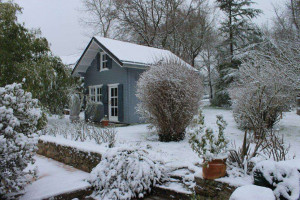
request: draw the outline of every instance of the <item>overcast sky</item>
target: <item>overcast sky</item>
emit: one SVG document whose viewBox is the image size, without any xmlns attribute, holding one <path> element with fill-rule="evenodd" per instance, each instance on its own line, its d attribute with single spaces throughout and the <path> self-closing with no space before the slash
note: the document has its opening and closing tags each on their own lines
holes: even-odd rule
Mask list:
<svg viewBox="0 0 300 200">
<path fill-rule="evenodd" d="M 29 28 L 40 28 L 44 37 L 51 43 L 51 49 L 55 55 L 62 56 L 66 56 L 80 53 L 85 47 L 90 39 L 86 35 L 86 27 L 82 26 L 79 20 L 85 13 L 79 12 L 82 8 L 81 0 L 14 0 L 23 8 L 23 14 L 19 15 L 19 20 L 25 23 L 25 26 Z M 259 17 L 255 22 L 262 23 L 267 23 L 273 16 L 273 5 L 283 4 L 284 0 L 254 0 L 258 3 L 255 7 L 263 10 L 264 14 Z"/>
</svg>

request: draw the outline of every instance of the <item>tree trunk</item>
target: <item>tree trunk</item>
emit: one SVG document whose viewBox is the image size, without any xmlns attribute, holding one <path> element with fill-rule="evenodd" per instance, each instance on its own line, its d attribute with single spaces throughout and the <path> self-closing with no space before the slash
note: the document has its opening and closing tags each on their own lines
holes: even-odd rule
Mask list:
<svg viewBox="0 0 300 200">
<path fill-rule="evenodd" d="M 208 78 L 209 87 L 210 95 L 210 102 L 213 98 L 213 91 L 211 77 L 211 62 L 210 57 L 211 59 L 210 53 L 210 49 L 208 49 L 207 52 L 207 61 L 206 65 L 207 63 Z"/>
<path fill-rule="evenodd" d="M 230 53 L 230 61 L 232 64 L 233 58 L 233 35 L 232 20 L 232 5 L 230 1 L 229 8 L 230 6 L 229 11 L 229 37 Z"/>
</svg>

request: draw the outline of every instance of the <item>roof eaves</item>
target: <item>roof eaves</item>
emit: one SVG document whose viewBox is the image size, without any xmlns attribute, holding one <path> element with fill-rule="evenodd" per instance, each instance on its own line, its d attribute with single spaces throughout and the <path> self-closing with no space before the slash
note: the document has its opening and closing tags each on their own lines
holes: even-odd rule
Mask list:
<svg viewBox="0 0 300 200">
<path fill-rule="evenodd" d="M 78 66 L 78 65 L 82 59 L 84 55 L 92 43 L 93 39 L 91 39 L 91 41 L 89 43 L 80 57 L 78 61 L 77 59 L 77 61 L 74 68 L 73 69 L 71 74 L 72 76 L 74 72 Z"/>
</svg>

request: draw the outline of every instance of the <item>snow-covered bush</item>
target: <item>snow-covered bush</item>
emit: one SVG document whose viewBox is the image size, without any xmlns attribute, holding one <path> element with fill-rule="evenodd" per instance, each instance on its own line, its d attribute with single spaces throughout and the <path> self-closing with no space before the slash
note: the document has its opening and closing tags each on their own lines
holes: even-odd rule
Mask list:
<svg viewBox="0 0 300 200">
<path fill-rule="evenodd" d="M 151 187 L 157 184 L 164 176 L 164 167 L 160 163 L 155 161 L 150 158 L 147 152 L 141 149 L 130 149 L 112 149 L 106 153 L 100 163 L 95 167 L 91 173 L 91 184 L 95 187 L 93 195 L 98 197 L 104 200 L 128 200 L 132 198 L 142 198 L 147 193 L 151 192 Z"/>
<path fill-rule="evenodd" d="M 228 200 L 275 200 L 275 197 L 271 189 L 264 187 L 257 186 L 253 185 L 247 185 L 240 187 L 235 190 L 230 197 L 230 199 Z"/>
<path fill-rule="evenodd" d="M 266 62 L 262 57 L 254 56 L 243 63 L 239 70 L 239 80 L 232 85 L 229 91 L 233 104 L 233 108 L 234 118 L 240 127 L 253 131 L 256 136 L 263 137 L 267 129 L 273 128 L 273 127 L 280 119 L 283 112 L 289 110 L 291 105 L 295 102 L 295 97 L 296 93 L 293 94 L 294 91 L 291 83 L 282 76 L 283 70 L 274 69 L 269 62 Z"/>
<path fill-rule="evenodd" d="M 204 117 L 201 110 L 200 109 L 199 116 L 195 118 L 193 123 L 194 129 L 191 130 L 190 135 L 189 143 L 190 143 L 193 150 L 197 153 L 199 157 L 205 158 L 205 162 L 211 161 L 213 159 L 223 159 L 227 157 L 227 151 L 226 153 L 228 143 L 228 139 L 224 136 L 224 131 L 227 125 L 226 121 L 224 121 L 223 117 L 219 115 L 217 117 L 218 134 L 214 133 L 214 131 L 210 128 L 205 128 L 204 121 Z"/>
<path fill-rule="evenodd" d="M 300 165 L 298 162 L 298 168 L 288 162 L 284 161 L 279 162 L 275 162 L 271 160 L 267 160 L 258 163 L 253 170 L 254 184 L 266 187 L 272 189 L 276 197 L 281 200 L 298 200 L 300 196 L 299 197 L 300 187 L 300 177 L 299 173 L 300 173 L 297 169 L 300 169 Z"/>
<path fill-rule="evenodd" d="M 190 68 L 178 60 L 173 60 L 162 61 L 152 66 L 151 66 L 149 70 L 145 71 L 141 76 L 137 84 L 137 97 L 139 98 L 140 102 L 138 106 L 138 112 L 145 120 L 156 128 L 158 132 L 161 141 L 177 141 L 183 139 L 185 135 L 185 130 L 198 110 L 198 109 L 202 95 L 202 84 L 200 76 L 198 72 Z"/>
<path fill-rule="evenodd" d="M 21 191 L 27 183 L 28 181 L 25 177 L 26 173 L 23 171 L 29 163 L 33 163 L 34 161 L 33 157 L 37 148 L 38 131 L 46 124 L 46 116 L 42 111 L 38 104 L 38 100 L 32 98 L 31 93 L 23 91 L 21 84 L 15 84 L 8 85 L 4 87 L 0 87 L 0 134 L 0 175 L 1 179 L 0 186 L 0 198 L 8 194 Z"/>
<path fill-rule="evenodd" d="M 89 124 L 83 121 L 76 121 L 75 123 L 63 122 L 62 123 L 56 122 L 56 123 L 52 125 L 48 125 L 43 131 L 44 135 L 58 136 L 56 135 L 62 136 L 67 139 L 84 142 L 85 141 L 94 141 L 98 144 L 106 143 L 110 148 L 114 146 L 116 141 L 116 136 L 117 132 L 115 128 L 113 127 L 100 128 L 93 125 L 94 124 Z"/>
</svg>

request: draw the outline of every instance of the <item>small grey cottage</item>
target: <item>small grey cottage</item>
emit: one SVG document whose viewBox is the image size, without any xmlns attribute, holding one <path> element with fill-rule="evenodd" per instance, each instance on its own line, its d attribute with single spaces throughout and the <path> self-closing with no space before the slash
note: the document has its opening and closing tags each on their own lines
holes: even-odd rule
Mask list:
<svg viewBox="0 0 300 200">
<path fill-rule="evenodd" d="M 100 37 L 93 37 L 77 62 L 71 75 L 84 78 L 84 84 L 88 98 L 97 105 L 96 111 L 97 115 L 94 121 L 100 121 L 106 114 L 108 117 L 110 122 L 125 123 L 140 123 L 141 121 L 135 109 L 138 102 L 136 95 L 136 87 L 140 74 L 152 64 L 164 58 L 178 57 L 169 51 L 130 43 L 106 38 Z"/>
</svg>

